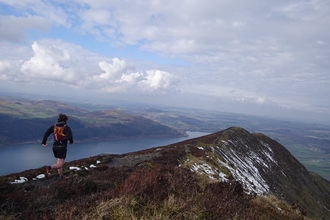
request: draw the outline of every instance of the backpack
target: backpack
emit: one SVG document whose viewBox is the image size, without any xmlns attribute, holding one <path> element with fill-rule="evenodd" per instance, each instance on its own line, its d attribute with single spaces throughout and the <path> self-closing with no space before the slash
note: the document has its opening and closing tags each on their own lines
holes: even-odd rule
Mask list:
<svg viewBox="0 0 330 220">
<path fill-rule="evenodd" d="M 63 132 L 66 126 L 67 125 L 61 126 L 57 126 L 55 123 L 54 128 L 54 140 L 57 141 L 61 141 L 67 139 L 65 134 Z"/>
</svg>

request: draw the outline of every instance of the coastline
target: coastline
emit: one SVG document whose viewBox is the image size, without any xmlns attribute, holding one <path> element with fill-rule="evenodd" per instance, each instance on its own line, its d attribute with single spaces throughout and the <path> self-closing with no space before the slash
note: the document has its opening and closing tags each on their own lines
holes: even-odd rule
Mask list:
<svg viewBox="0 0 330 220">
<path fill-rule="evenodd" d="M 184 133 L 186 134 L 184 135 L 143 135 L 131 137 L 125 137 L 109 138 L 105 138 L 81 139 L 75 140 L 74 138 L 74 143 L 91 143 L 97 141 L 97 142 L 106 141 L 125 140 L 139 139 L 148 138 L 173 138 L 188 137 L 190 136 L 186 133 L 189 132 L 191 131 L 188 131 Z M 26 144 L 40 144 L 41 146 L 41 142 L 42 140 L 41 139 L 37 141 L 28 141 L 11 143 L 9 142 L 0 143 L 0 147 L 6 145 L 6 146 L 10 146 Z M 50 140 L 46 141 L 48 142 L 52 141 Z M 197 132 L 199 131 L 195 131 L 193 132 Z M 201 132 L 204 133 L 206 132 Z"/>
</svg>

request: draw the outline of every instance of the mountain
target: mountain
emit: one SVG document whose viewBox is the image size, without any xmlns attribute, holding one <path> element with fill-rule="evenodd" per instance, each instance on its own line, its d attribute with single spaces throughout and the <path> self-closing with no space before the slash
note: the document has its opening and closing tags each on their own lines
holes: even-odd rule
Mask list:
<svg viewBox="0 0 330 220">
<path fill-rule="evenodd" d="M 60 181 L 55 171 L 52 172 L 51 178 L 45 179 L 43 175 L 44 168 L 35 169 L 0 177 L 0 219 L 136 219 L 321 219 L 330 219 L 330 182 L 315 174 L 310 172 L 299 162 L 294 158 L 286 148 L 274 140 L 260 133 L 250 133 L 241 127 L 231 127 L 215 133 L 173 144 L 120 155 L 101 155 L 74 161 L 65 164 L 64 171 L 68 178 Z"/>
<path fill-rule="evenodd" d="M 229 113 L 218 111 L 214 111 L 197 109 L 161 107 L 162 111 L 154 108 L 141 107 L 139 108 L 126 108 L 126 112 L 131 114 L 140 115 L 160 123 L 167 126 L 186 131 L 196 131 L 212 133 L 234 126 L 242 127 L 254 133 L 262 133 L 268 136 L 282 144 L 309 170 L 315 172 L 330 181 L 330 126 L 325 124 L 309 123 L 299 121 L 278 119 L 240 114 Z"/>
<path fill-rule="evenodd" d="M 173 137 L 188 136 L 183 132 L 178 130 L 161 124 L 152 120 L 139 116 L 127 114 L 127 113 L 114 110 L 107 110 L 89 111 L 60 102 L 44 100 L 37 100 L 19 99 L 0 99 L 0 119 L 3 129 L 0 135 L 0 144 L 7 144 L 27 142 L 40 142 L 44 133 L 50 126 L 56 122 L 58 113 L 66 113 L 69 117 L 68 125 L 73 129 L 74 139 L 79 141 L 129 138 L 150 137 Z"/>
<path fill-rule="evenodd" d="M 51 117 L 60 113 L 65 113 L 69 115 L 73 114 L 75 115 L 83 113 L 87 113 L 88 111 L 77 107 L 60 102 L 52 100 L 32 100 L 24 98 L 2 97 L 0 100 L 0 114 L 6 115 L 10 115 L 19 118 L 46 118 Z"/>
</svg>

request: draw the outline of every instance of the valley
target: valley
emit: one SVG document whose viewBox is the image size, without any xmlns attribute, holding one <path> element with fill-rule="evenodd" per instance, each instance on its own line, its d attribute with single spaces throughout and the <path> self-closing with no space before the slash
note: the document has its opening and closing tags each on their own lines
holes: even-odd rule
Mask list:
<svg viewBox="0 0 330 220">
<path fill-rule="evenodd" d="M 306 166 L 308 170 L 318 173 L 323 177 L 330 180 L 330 125 L 315 123 L 302 122 L 291 120 L 276 119 L 240 114 L 228 113 L 226 112 L 164 106 L 150 106 L 126 104 L 103 104 L 72 102 L 61 102 L 46 100 L 40 100 L 22 99 L 12 98 L 0 99 L 0 115 L 8 115 L 22 120 L 33 119 L 43 122 L 43 126 L 54 121 L 56 116 L 60 112 L 64 112 L 72 118 L 69 122 L 78 133 L 81 133 L 81 127 L 88 126 L 93 128 L 95 132 L 102 134 L 98 139 L 115 139 L 133 136 L 137 137 L 152 136 L 156 137 L 166 130 L 168 136 L 183 136 L 185 131 L 195 131 L 211 133 L 233 126 L 237 126 L 242 127 L 253 133 L 262 133 L 274 139 L 283 145 L 302 163 Z M 141 133 L 139 126 L 148 125 L 148 132 Z M 34 135 L 36 139 L 43 131 L 44 127 L 40 127 L 38 132 Z M 97 138 L 94 136 L 78 136 L 78 140 L 85 138 Z M 159 127 L 157 133 L 155 131 L 156 122 Z M 42 121 L 47 119 L 47 123 Z M 112 128 L 108 127 L 112 124 Z"/>
</svg>

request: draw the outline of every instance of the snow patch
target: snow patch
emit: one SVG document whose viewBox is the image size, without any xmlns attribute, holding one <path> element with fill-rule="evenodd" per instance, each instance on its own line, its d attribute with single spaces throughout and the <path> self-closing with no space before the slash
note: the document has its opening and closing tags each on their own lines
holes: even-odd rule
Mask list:
<svg viewBox="0 0 330 220">
<path fill-rule="evenodd" d="M 210 178 L 214 179 L 213 175 L 215 175 L 215 173 L 212 169 L 211 166 L 210 166 L 206 163 L 202 164 L 198 164 L 194 163 L 196 164 L 192 164 L 192 170 L 197 172 L 197 171 L 206 173 Z"/>
<path fill-rule="evenodd" d="M 191 170 L 194 172 L 202 173 L 208 175 L 209 178 L 212 179 L 219 179 L 215 177 L 218 175 L 221 181 L 227 181 L 226 177 L 225 179 L 226 174 L 223 173 L 218 171 L 213 170 L 211 166 L 210 165 L 206 163 L 200 164 L 195 163 L 193 164 L 192 165 Z"/>
<path fill-rule="evenodd" d="M 36 179 L 40 179 L 45 178 L 45 174 L 38 174 L 40 175 L 36 176 Z"/>
<path fill-rule="evenodd" d="M 278 165 L 277 161 L 269 154 L 271 153 L 265 152 L 264 153 L 271 161 L 277 165 Z"/>
<path fill-rule="evenodd" d="M 23 183 L 29 180 L 25 177 L 21 177 L 17 180 L 13 180 L 15 181 L 10 183 L 12 184 L 16 184 Z"/>
<path fill-rule="evenodd" d="M 21 177 L 17 180 L 14 180 L 14 182 L 9 182 L 12 184 L 16 184 L 23 183 L 29 180 L 25 177 Z M 40 174 L 34 178 L 31 179 L 33 180 L 41 179 L 45 178 L 45 174 Z M 70 166 L 69 169 L 72 170 L 80 171 L 82 168 L 75 166 Z M 96 166 L 92 164 L 88 167 L 92 168 L 96 168 Z M 102 162 L 98 160 L 97 159 L 96 164 L 100 164 Z M 89 168 L 87 167 L 82 167 L 86 170 L 89 170 Z"/>
<path fill-rule="evenodd" d="M 265 147 L 272 153 L 273 153 L 273 150 L 271 149 L 269 144 L 265 142 L 260 140 L 260 143 Z"/>
<path fill-rule="evenodd" d="M 261 176 L 258 169 L 254 164 L 250 157 L 239 157 L 231 148 L 231 151 L 221 154 L 226 161 L 226 163 L 218 159 L 218 162 L 227 168 L 231 173 L 234 178 L 242 183 L 244 189 L 249 192 L 253 192 L 259 195 L 266 194 L 269 192 L 269 187 L 265 181 Z M 253 159 L 265 165 L 262 159 L 257 157 Z M 236 168 L 234 168 L 228 164 L 232 164 Z"/>
<path fill-rule="evenodd" d="M 77 170 L 78 171 L 82 169 L 78 167 L 70 166 L 69 169 L 72 170 Z"/>
<path fill-rule="evenodd" d="M 225 145 L 229 145 L 227 144 L 229 143 L 223 140 L 220 141 Z"/>
</svg>

